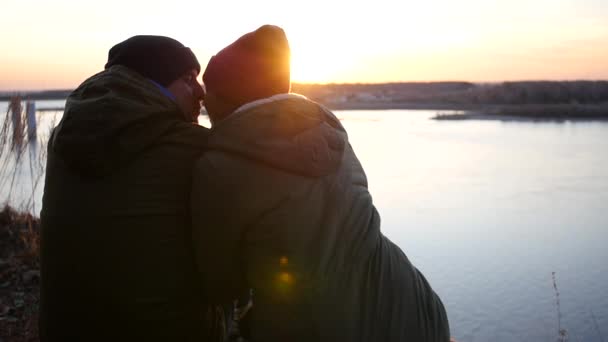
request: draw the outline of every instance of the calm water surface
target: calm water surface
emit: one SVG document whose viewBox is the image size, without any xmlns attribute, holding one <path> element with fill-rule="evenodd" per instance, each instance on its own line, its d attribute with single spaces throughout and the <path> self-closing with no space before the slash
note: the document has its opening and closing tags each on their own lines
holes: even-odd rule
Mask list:
<svg viewBox="0 0 608 342">
<path fill-rule="evenodd" d="M 555 341 L 558 335 L 558 315 L 552 277 L 554 271 L 560 295 L 561 327 L 567 330 L 571 341 L 608 341 L 608 122 L 548 123 L 484 121 L 432 121 L 433 111 L 383 110 L 379 111 L 336 111 L 349 133 L 351 143 L 363 165 L 368 177 L 370 190 L 382 218 L 382 231 L 402 248 L 411 260 L 426 276 L 446 305 L 453 334 L 459 341 Z M 58 113 L 39 113 L 41 141 Z M 32 193 L 25 176 L 16 186 L 25 189 L 22 196 Z M 40 208 L 41 190 L 36 192 L 36 211 Z M 0 111 L 6 113 L 6 103 L 0 103 Z M 201 124 L 209 126 L 208 121 L 201 117 Z M 51 108 L 57 103 L 45 103 Z"/>
</svg>

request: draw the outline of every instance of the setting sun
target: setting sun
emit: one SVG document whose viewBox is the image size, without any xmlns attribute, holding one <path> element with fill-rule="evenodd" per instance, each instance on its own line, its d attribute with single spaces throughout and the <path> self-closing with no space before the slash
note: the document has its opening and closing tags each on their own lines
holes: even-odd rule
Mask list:
<svg viewBox="0 0 608 342">
<path fill-rule="evenodd" d="M 9 1 L 5 13 L 27 13 L 27 21 L 17 15 L 7 16 L 0 24 L 4 32 L 15 32 L 6 37 L 0 61 L 0 90 L 71 88 L 103 68 L 109 48 L 128 37 L 139 34 L 165 35 L 179 40 L 191 48 L 198 58 L 203 69 L 212 55 L 242 35 L 264 24 L 273 24 L 285 28 L 292 50 L 292 80 L 296 82 L 317 83 L 369 83 L 415 81 L 458 80 L 477 82 L 538 79 L 559 80 L 608 78 L 608 10 L 605 4 L 593 0 L 556 2 L 539 0 L 532 3 L 522 0 L 485 2 L 480 0 L 467 0 L 456 3 L 443 0 L 427 3 L 404 1 L 379 0 L 373 5 L 366 2 L 353 1 L 348 3 L 311 0 L 307 3 L 288 6 L 277 0 L 229 3 L 175 2 L 169 7 L 157 2 L 107 0 L 103 6 L 94 6 L 69 0 L 58 0 L 53 2 L 33 1 Z M 122 11 L 117 13 L 112 9 L 121 7 Z"/>
<path fill-rule="evenodd" d="M 345 75 L 353 72 L 351 60 L 339 54 L 319 54 L 303 45 L 296 44 L 292 44 L 291 65 L 292 70 L 291 73 L 292 81 L 303 83 L 329 83 L 339 79 L 343 79 Z"/>
</svg>

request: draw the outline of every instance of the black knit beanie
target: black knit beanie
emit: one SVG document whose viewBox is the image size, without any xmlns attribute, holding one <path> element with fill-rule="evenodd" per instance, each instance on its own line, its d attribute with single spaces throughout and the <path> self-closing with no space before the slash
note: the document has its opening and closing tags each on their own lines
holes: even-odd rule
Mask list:
<svg viewBox="0 0 608 342">
<path fill-rule="evenodd" d="M 169 85 L 189 70 L 196 69 L 200 73 L 200 65 L 192 51 L 176 40 L 163 36 L 137 35 L 117 44 L 110 49 L 105 69 L 107 69 L 114 65 L 123 65 L 160 84 L 165 87 Z"/>
</svg>

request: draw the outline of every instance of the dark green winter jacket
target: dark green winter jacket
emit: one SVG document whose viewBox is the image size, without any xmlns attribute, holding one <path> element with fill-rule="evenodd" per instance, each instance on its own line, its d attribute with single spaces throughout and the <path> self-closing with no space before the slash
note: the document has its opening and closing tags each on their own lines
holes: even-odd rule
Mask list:
<svg viewBox="0 0 608 342">
<path fill-rule="evenodd" d="M 197 259 L 208 296 L 218 303 L 230 303 L 233 298 L 243 298 L 249 288 L 253 288 L 253 308 L 246 317 L 247 331 L 252 341 L 449 341 L 449 325 L 443 304 L 422 275 L 408 260 L 404 253 L 380 232 L 380 216 L 372 203 L 365 174 L 348 141 L 347 134 L 337 118 L 324 107 L 297 95 L 283 94 L 242 108 L 214 127 L 209 138 L 208 150 L 196 164 L 193 179 L 192 207 L 194 240 Z"/>
<path fill-rule="evenodd" d="M 156 85 L 125 67 L 115 66 L 88 79 L 69 96 L 63 117 L 50 138 L 42 212 L 40 333 L 42 341 L 140 341 L 200 341 L 202 329 L 200 290 L 195 277 L 191 239 L 190 198 L 192 166 L 206 144 L 208 129 L 182 121 L 178 105 L 161 93 Z"/>
</svg>

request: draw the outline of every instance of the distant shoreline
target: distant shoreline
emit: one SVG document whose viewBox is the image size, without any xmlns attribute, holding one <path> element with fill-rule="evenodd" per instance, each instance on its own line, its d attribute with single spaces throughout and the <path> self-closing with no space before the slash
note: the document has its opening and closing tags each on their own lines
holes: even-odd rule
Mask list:
<svg viewBox="0 0 608 342">
<path fill-rule="evenodd" d="M 608 120 L 608 81 L 536 81 L 534 82 L 506 82 L 494 84 L 477 84 L 466 82 L 411 82 L 376 84 L 292 84 L 292 91 L 303 95 L 333 110 L 424 110 L 437 111 L 436 120 L 514 120 L 523 119 L 535 121 Z M 23 92 L 0 92 L 0 101 L 9 101 L 12 96 L 19 95 L 24 100 L 65 100 L 73 90 L 70 89 Z M 59 111 L 63 108 L 52 108 L 47 110 Z"/>
<path fill-rule="evenodd" d="M 323 105 L 332 110 L 430 110 L 463 111 L 473 111 L 480 110 L 482 106 L 474 105 L 454 104 L 432 103 L 428 103 L 394 102 L 390 103 L 384 102 L 354 102 L 338 103 L 322 103 Z"/>
<path fill-rule="evenodd" d="M 479 108 L 463 110 L 461 113 L 440 112 L 432 119 L 441 120 L 491 120 L 514 121 L 589 121 L 591 120 L 604 121 L 608 120 L 608 103 L 602 104 L 538 104 L 516 105 L 486 105 Z"/>
<path fill-rule="evenodd" d="M 608 104 L 596 105 L 544 105 L 540 104 L 534 105 L 462 105 L 406 103 L 355 103 L 325 104 L 327 108 L 334 111 L 345 110 L 419 110 L 436 111 L 435 116 L 430 119 L 442 121 L 471 120 L 524 121 L 528 122 L 545 121 L 557 122 L 570 121 L 608 121 Z M 61 112 L 65 108 L 59 107 L 38 108 L 38 112 Z M 201 114 L 206 115 L 204 109 Z"/>
<path fill-rule="evenodd" d="M 477 112 L 466 112 L 462 114 L 456 114 L 451 117 L 443 118 L 440 116 L 431 117 L 430 119 L 440 121 L 491 121 L 514 122 L 552 122 L 556 123 L 571 122 L 592 122 L 597 121 L 604 122 L 608 122 L 608 116 L 602 117 L 578 117 L 574 116 L 570 117 L 549 117 L 502 115 L 492 114 L 485 114 Z"/>
<path fill-rule="evenodd" d="M 62 90 L 35 91 L 24 91 L 2 92 L 0 94 L 0 101 L 10 101 L 11 98 L 15 96 L 20 96 L 24 100 L 38 100 L 36 101 L 45 100 L 65 100 L 70 94 L 74 90 L 67 90 Z"/>
<path fill-rule="evenodd" d="M 333 110 L 423 110 L 438 111 L 433 119 L 440 120 L 486 120 L 519 121 L 608 121 L 608 104 L 593 104 L 589 105 L 575 104 L 541 104 L 519 105 L 463 105 L 428 103 L 421 104 L 417 103 L 346 103 L 337 105 L 327 104 L 326 106 Z"/>
</svg>

